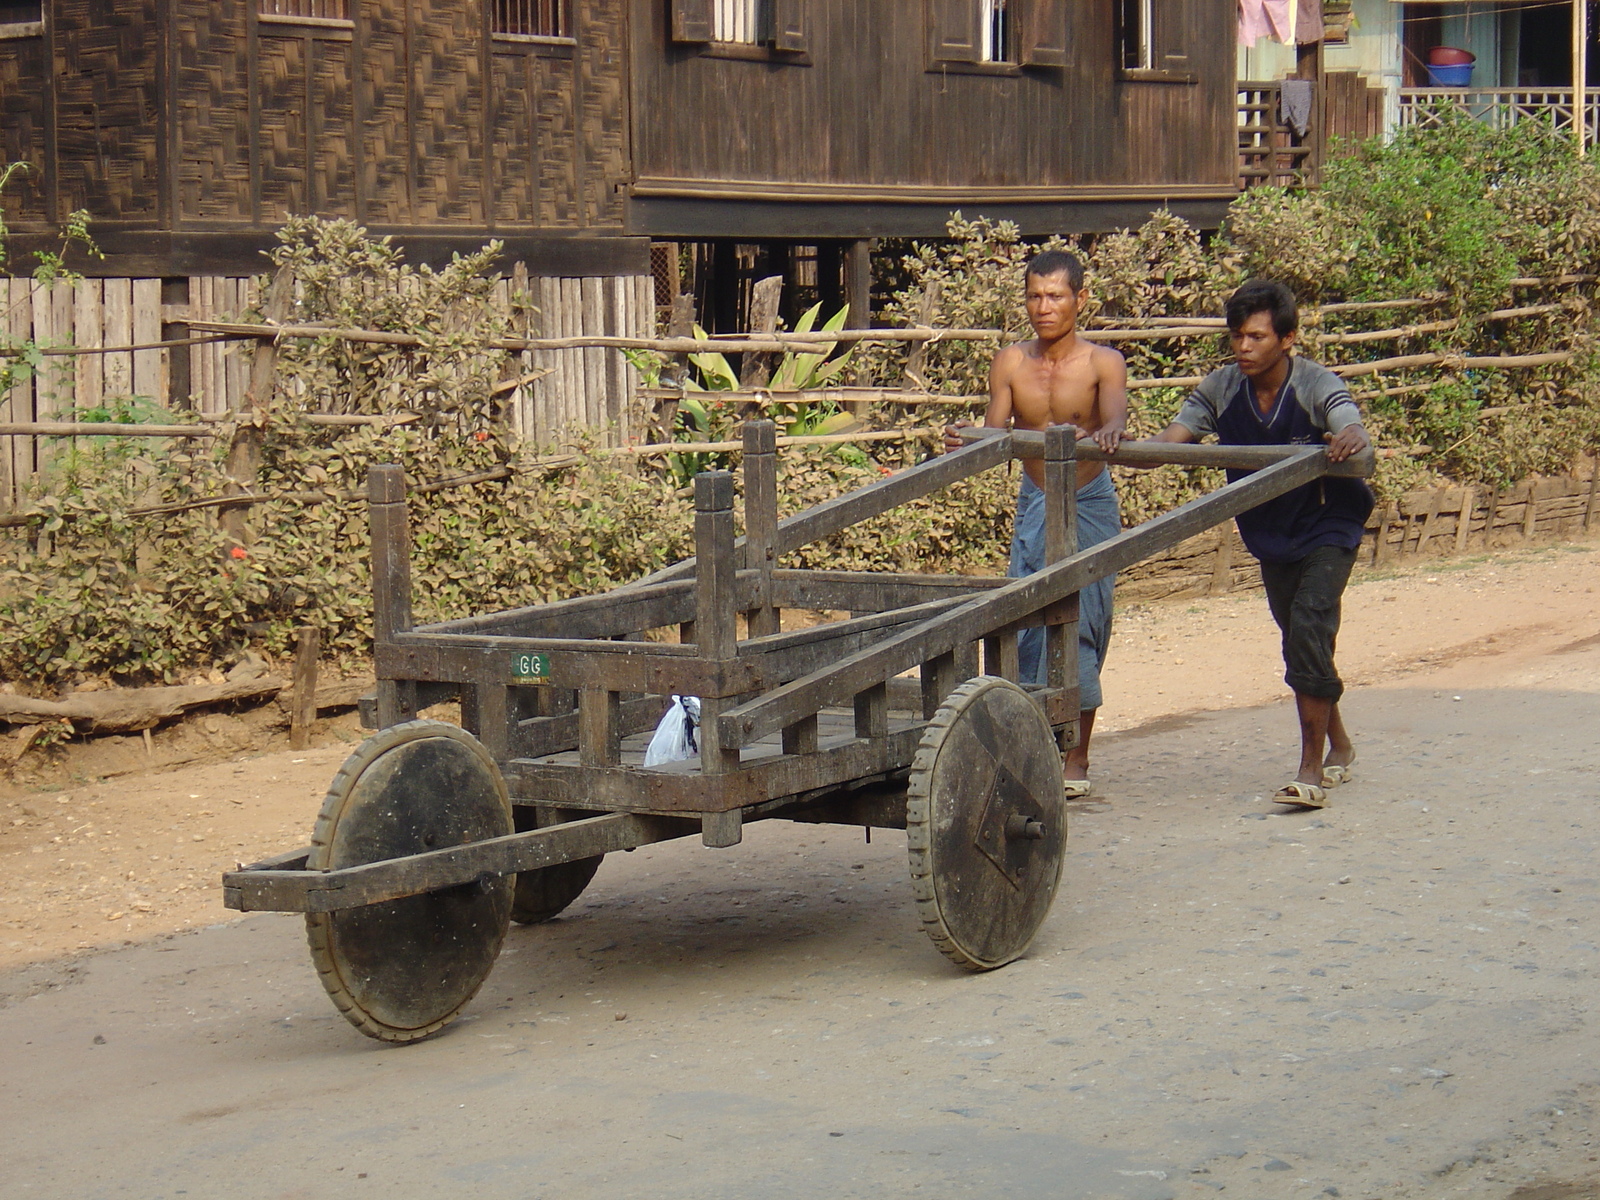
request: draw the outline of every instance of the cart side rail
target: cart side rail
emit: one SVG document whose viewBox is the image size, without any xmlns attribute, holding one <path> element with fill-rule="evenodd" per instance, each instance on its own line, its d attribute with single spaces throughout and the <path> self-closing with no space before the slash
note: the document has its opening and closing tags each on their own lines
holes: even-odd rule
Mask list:
<svg viewBox="0 0 1600 1200">
<path fill-rule="evenodd" d="M 1278 452 L 1280 461 L 1117 536 L 920 623 L 830 665 L 819 668 L 756 699 L 728 709 L 718 716 L 718 733 L 725 747 L 745 746 L 808 717 L 828 706 L 851 703 L 856 695 L 904 671 L 929 662 L 996 631 L 1023 622 L 1092 583 L 1236 515 L 1325 475 L 1328 465 L 1325 451 L 1317 447 L 1290 447 Z"/>
<path fill-rule="evenodd" d="M 1009 461 L 1013 457 L 1009 441 L 988 439 L 944 454 L 786 518 L 776 523 L 774 553 L 778 557 L 838 532 Z M 639 579 L 619 592 L 694 576 L 697 558 L 691 557 Z M 746 538 L 740 536 L 735 543 L 736 553 L 743 556 Z"/>
</svg>

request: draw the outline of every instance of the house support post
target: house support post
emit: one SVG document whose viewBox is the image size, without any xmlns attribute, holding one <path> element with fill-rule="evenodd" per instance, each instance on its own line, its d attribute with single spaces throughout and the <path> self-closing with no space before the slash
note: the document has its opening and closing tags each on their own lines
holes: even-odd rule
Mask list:
<svg viewBox="0 0 1600 1200">
<path fill-rule="evenodd" d="M 1586 98 L 1588 25 L 1587 14 L 1587 0 L 1572 0 L 1572 30 L 1573 126 L 1576 150 L 1579 158 L 1586 154 L 1587 129 Z"/>
</svg>

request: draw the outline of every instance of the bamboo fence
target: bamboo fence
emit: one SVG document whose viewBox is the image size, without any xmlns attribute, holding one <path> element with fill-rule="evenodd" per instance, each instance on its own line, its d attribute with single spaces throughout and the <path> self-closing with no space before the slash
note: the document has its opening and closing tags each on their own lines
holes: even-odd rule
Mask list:
<svg viewBox="0 0 1600 1200">
<path fill-rule="evenodd" d="M 650 337 L 558 330 L 555 336 L 497 338 L 488 346 L 515 354 L 517 373 L 495 390 L 578 394 L 560 410 L 581 419 L 571 423 L 597 428 L 616 411 L 592 400 L 593 392 L 612 393 L 623 382 L 621 350 L 655 351 L 662 354 L 823 352 L 839 345 L 870 343 L 1002 342 L 1012 335 L 997 329 L 916 327 L 811 333 L 762 332 L 701 337 Z M 74 380 L 89 380 L 87 396 L 98 402 L 113 386 L 134 385 L 131 370 L 153 352 L 184 346 L 215 354 L 219 369 L 240 375 L 234 394 L 244 397 L 249 379 L 248 359 L 236 353 L 241 342 L 273 346 L 285 339 L 336 339 L 355 343 L 421 347 L 430 340 L 414 334 L 307 324 L 229 321 L 209 318 L 203 312 L 229 302 L 242 309 L 248 298 L 236 292 L 220 302 L 203 294 L 184 316 L 189 337 L 161 339 L 159 322 L 128 320 L 127 333 L 91 345 L 47 346 L 45 355 L 70 359 Z M 239 439 L 240 412 L 202 409 L 195 424 L 131 424 L 62 419 L 0 422 L 0 435 L 12 446 L 47 446 L 52 439 L 109 436 L 134 438 Z M 912 387 L 840 387 L 792 391 L 750 388 L 705 395 L 754 410 L 781 405 L 933 405 L 974 408 L 987 404 L 987 395 L 946 395 Z M 1383 301 L 1336 303 L 1302 310 L 1307 346 L 1396 342 L 1458 329 L 1461 316 L 1363 331 L 1321 333 L 1326 314 L 1423 308 L 1440 304 L 1443 297 L 1414 297 Z M 1574 352 L 1564 350 L 1536 354 L 1472 355 L 1428 351 L 1331 366 L 1333 372 L 1350 379 L 1429 368 L 1500 370 L 1528 369 L 1569 362 Z M 1226 331 L 1220 317 L 1097 318 L 1082 336 L 1106 343 L 1215 337 Z M 245 480 L 237 494 L 137 510 L 134 515 L 157 515 L 202 508 L 239 509 L 269 501 L 361 500 L 324 492 L 260 494 Z M 784 446 L 934 440 L 935 428 L 912 428 L 778 439 Z M 628 443 L 597 452 L 639 458 L 691 452 L 739 452 L 737 441 Z M 590 304 L 588 326 L 606 323 L 602 309 L 610 302 L 618 327 L 628 325 L 626 308 L 640 297 L 587 295 L 581 287 L 564 308 L 580 315 Z M 308 424 L 327 426 L 392 425 L 419 420 L 417 414 L 395 413 L 373 416 L 309 413 L 300 418 Z M 549 444 L 562 432 L 550 418 L 529 417 L 527 406 L 515 406 L 510 430 L 515 436 Z M 1504 321 L 1552 315 L 1568 307 L 1560 302 L 1502 308 L 1471 319 L 1478 321 Z M 49 461 L 48 449 L 4 454 L 16 485 Z M 1203 375 L 1130 378 L 1130 390 L 1194 387 Z M 511 476 L 509 467 L 485 474 L 419 484 L 418 491 L 438 491 Z M 1552 287 L 1591 282 L 1594 276 L 1513 280 L 1515 287 Z M 687 393 L 675 388 L 640 388 L 637 394 L 656 405 L 680 399 Z M 558 469 L 578 461 L 575 454 L 527 460 L 528 470 Z M 98 302 L 120 312 L 121 291 L 102 285 Z M 0 516 L 0 527 L 23 527 L 36 518 L 27 512 Z M 529 281 L 524 274 L 504 287 L 558 286 L 572 281 Z M 1395 395 L 1433 385 L 1417 383 L 1362 393 Z M 57 418 L 95 406 L 75 403 Z M 73 291 L 73 303 L 91 307 Z M 1428 452 L 1425 447 L 1388 453 Z"/>
</svg>

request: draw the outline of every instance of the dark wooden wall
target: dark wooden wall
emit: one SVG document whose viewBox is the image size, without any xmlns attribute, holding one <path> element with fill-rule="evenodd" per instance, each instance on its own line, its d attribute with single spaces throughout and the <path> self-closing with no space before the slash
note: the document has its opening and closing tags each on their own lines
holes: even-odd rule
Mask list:
<svg viewBox="0 0 1600 1200">
<path fill-rule="evenodd" d="M 1073 0 L 1055 9 L 1066 26 L 1067 66 L 1024 68 L 1009 76 L 942 70 L 932 61 L 926 22 L 940 5 L 909 0 L 889 4 L 842 0 L 811 0 L 806 7 L 807 54 L 801 59 L 762 62 L 720 57 L 671 42 L 667 2 L 634 0 L 635 171 L 645 190 L 658 180 L 716 180 L 857 186 L 865 194 L 892 185 L 934 188 L 1137 189 L 1158 185 L 1230 185 L 1234 169 L 1234 0 L 1157 0 L 1197 83 L 1125 80 L 1116 76 L 1113 0 Z"/>
<path fill-rule="evenodd" d="M 1325 74 L 1324 112 L 1326 136 L 1340 138 L 1346 152 L 1356 143 L 1380 135 L 1383 131 L 1385 93 L 1381 87 L 1374 86 L 1363 76 L 1354 71 L 1330 71 Z"/>
</svg>

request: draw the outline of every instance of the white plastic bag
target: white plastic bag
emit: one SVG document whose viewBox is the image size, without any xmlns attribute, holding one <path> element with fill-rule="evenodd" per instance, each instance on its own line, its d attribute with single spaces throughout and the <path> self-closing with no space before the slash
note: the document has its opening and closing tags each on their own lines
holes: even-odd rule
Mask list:
<svg viewBox="0 0 1600 1200">
<path fill-rule="evenodd" d="M 695 697 L 674 695 L 669 707 L 660 720 L 645 753 L 643 765 L 647 767 L 698 757 L 699 752 L 696 734 L 700 719 L 700 700 Z"/>
</svg>

